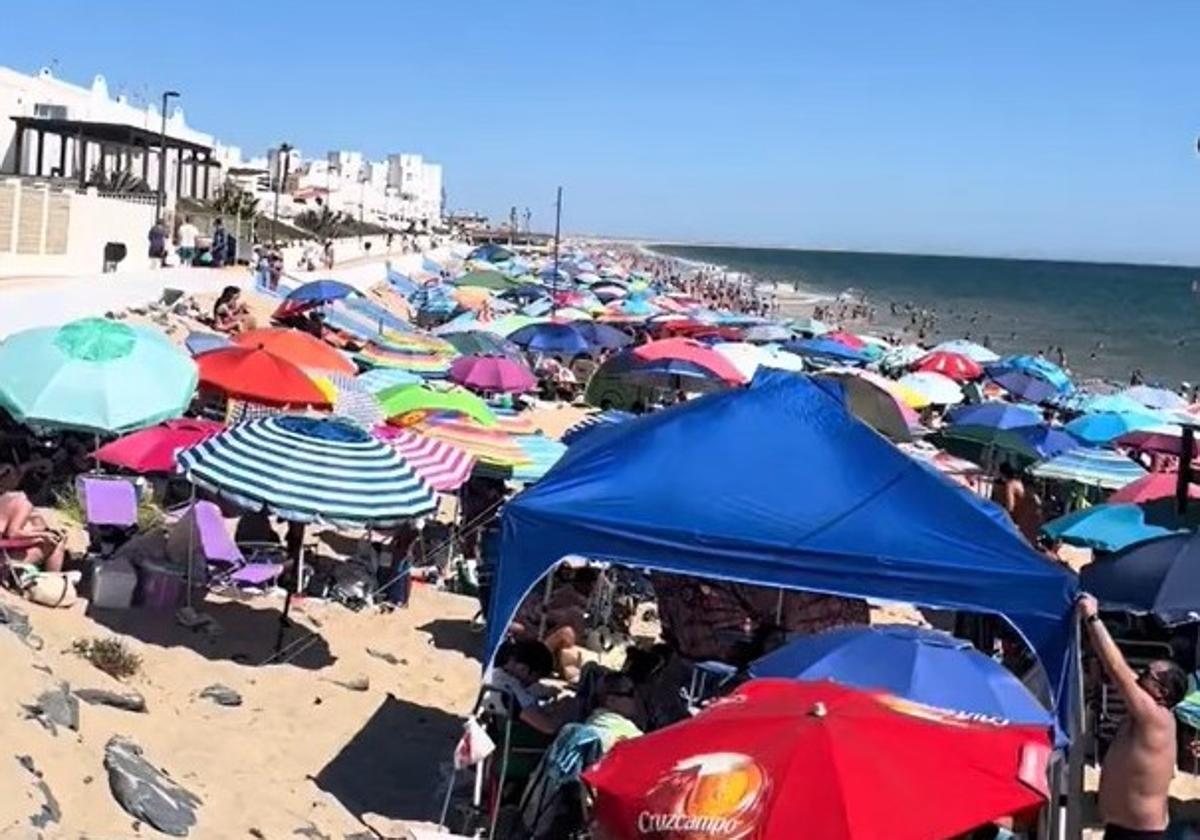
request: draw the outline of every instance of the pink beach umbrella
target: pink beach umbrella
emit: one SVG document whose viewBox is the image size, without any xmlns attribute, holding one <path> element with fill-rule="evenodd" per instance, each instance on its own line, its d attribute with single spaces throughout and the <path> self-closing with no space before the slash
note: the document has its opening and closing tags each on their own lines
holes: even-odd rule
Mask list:
<svg viewBox="0 0 1200 840">
<path fill-rule="evenodd" d="M 491 392 L 524 392 L 532 390 L 537 387 L 537 380 L 528 367 L 512 359 L 501 356 L 491 356 L 471 355 L 458 358 L 450 366 L 449 377 L 452 381 L 476 391 Z"/>
<path fill-rule="evenodd" d="M 1163 473 L 1151 473 L 1126 485 L 1115 492 L 1106 501 L 1111 504 L 1122 503 L 1140 504 L 1173 497 L 1177 490 L 1178 472 L 1165 472 Z M 1188 495 L 1190 499 L 1200 498 L 1200 486 L 1190 482 L 1188 486 Z"/>
<path fill-rule="evenodd" d="M 453 492 L 468 480 L 476 463 L 476 458 L 463 449 L 441 440 L 419 434 L 414 432 L 385 425 L 375 428 L 374 434 L 395 449 L 411 466 L 416 473 L 427 481 L 433 489 L 442 492 Z"/>
</svg>

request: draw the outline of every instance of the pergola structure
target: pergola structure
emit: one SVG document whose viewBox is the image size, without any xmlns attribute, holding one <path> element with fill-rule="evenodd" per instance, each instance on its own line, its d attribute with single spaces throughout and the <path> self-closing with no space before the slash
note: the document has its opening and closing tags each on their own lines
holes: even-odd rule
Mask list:
<svg viewBox="0 0 1200 840">
<path fill-rule="evenodd" d="M 176 162 L 173 194 L 178 197 L 207 198 L 210 193 L 210 180 L 217 183 L 210 171 L 221 164 L 212 158 L 213 148 L 167 134 L 164 141 L 159 132 L 118 123 L 21 116 L 12 116 L 16 126 L 14 145 L 14 175 L 68 178 L 68 171 L 84 187 L 89 174 L 89 160 L 94 161 L 107 173 L 110 160 L 114 162 L 114 170 L 134 171 L 134 156 L 140 157 L 140 175 L 153 189 L 157 183 L 157 161 L 161 145 L 166 149 L 166 164 L 170 166 L 172 151 Z M 58 137 L 57 162 L 45 160 L 47 135 Z M 31 166 L 25 166 L 26 141 L 35 143 Z M 99 150 L 99 158 L 89 157 L 89 151 L 94 144 Z M 156 160 L 154 181 L 150 175 L 150 161 Z M 185 184 L 184 167 L 190 167 L 190 175 Z"/>
</svg>

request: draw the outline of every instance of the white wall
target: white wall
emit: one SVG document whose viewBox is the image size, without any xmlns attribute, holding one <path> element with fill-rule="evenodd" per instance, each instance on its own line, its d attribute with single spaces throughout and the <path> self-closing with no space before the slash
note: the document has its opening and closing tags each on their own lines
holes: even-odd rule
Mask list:
<svg viewBox="0 0 1200 840">
<path fill-rule="evenodd" d="M 0 211 L 0 277 L 66 275 L 99 272 L 103 266 L 103 249 L 106 242 L 123 242 L 127 249 L 127 257 L 118 267 L 119 272 L 143 269 L 148 265 L 148 232 L 153 222 L 153 204 L 99 196 L 93 189 L 83 193 L 50 191 L 44 186 L 32 187 L 17 179 L 8 179 L 0 182 Z"/>
</svg>

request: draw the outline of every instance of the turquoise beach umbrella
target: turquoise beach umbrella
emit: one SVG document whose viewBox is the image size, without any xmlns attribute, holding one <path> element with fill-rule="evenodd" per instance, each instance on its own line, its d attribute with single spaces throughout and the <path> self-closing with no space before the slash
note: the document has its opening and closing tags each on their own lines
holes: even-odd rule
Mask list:
<svg viewBox="0 0 1200 840">
<path fill-rule="evenodd" d="M 181 415 L 193 398 L 198 378 L 197 367 L 189 355 L 156 330 L 98 318 L 87 318 L 58 327 L 36 328 L 11 335 L 0 344 L 0 405 L 17 421 L 34 427 L 68 429 L 100 433 L 122 432 L 149 426 Z"/>
</svg>

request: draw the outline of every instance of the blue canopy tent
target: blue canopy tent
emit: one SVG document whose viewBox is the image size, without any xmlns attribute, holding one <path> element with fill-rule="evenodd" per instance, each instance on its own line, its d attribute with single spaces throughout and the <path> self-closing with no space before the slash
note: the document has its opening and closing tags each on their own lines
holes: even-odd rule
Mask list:
<svg viewBox="0 0 1200 840">
<path fill-rule="evenodd" d="M 918 464 L 847 412 L 840 384 L 769 370 L 759 373 L 749 389 L 730 390 L 597 431 L 573 447 L 539 484 L 513 498 L 503 512 L 501 549 L 488 626 L 487 653 L 492 658 L 520 601 L 563 557 L 573 554 L 608 562 L 731 581 L 998 614 L 1007 618 L 1037 653 L 1047 673 L 1061 723 L 1068 732 L 1074 634 L 1073 601 L 1079 587 L 1075 575 L 1032 550 L 997 507 L 966 492 Z"/>
</svg>

